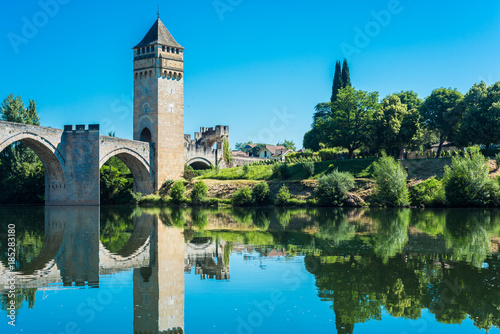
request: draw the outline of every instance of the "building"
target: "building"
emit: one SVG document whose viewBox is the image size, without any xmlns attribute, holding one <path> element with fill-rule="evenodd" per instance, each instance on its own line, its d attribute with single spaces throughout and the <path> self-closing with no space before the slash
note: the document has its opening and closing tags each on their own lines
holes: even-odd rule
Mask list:
<svg viewBox="0 0 500 334">
<path fill-rule="evenodd" d="M 262 158 L 279 159 L 284 159 L 284 157 L 288 154 L 293 152 L 293 151 L 283 146 L 266 145 L 258 152 L 258 157 Z"/>
</svg>

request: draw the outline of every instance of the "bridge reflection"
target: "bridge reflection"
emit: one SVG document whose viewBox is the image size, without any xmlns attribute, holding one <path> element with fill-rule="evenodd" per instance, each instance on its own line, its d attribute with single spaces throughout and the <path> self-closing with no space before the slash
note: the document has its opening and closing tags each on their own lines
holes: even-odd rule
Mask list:
<svg viewBox="0 0 500 334">
<path fill-rule="evenodd" d="M 112 252 L 100 241 L 100 207 L 45 207 L 45 241 L 37 256 L 15 273 L 17 289 L 42 288 L 57 282 L 60 288 L 86 286 L 99 288 L 100 276 L 133 269 L 134 333 L 182 333 L 184 329 L 184 273 L 195 266 L 195 273 L 203 278 L 229 279 L 229 265 L 222 256 L 226 245 L 225 241 L 200 240 L 185 241 L 184 229 L 164 223 L 161 218 L 153 214 L 142 213 L 132 217 L 133 229 L 130 237 L 118 251 Z M 4 262 L 0 267 L 0 293 L 4 293 L 8 271 Z"/>
</svg>

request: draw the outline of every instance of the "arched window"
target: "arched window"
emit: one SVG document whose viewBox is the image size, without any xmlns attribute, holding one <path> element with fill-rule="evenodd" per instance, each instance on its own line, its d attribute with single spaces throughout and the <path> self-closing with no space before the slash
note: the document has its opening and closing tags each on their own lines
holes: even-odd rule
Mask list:
<svg viewBox="0 0 500 334">
<path fill-rule="evenodd" d="M 182 77 L 182 73 L 179 73 L 178 76 L 179 81 Z"/>
<path fill-rule="evenodd" d="M 149 103 L 145 102 L 143 105 L 143 112 L 146 113 L 150 112 L 150 107 Z"/>
<path fill-rule="evenodd" d="M 148 142 L 151 143 L 152 139 L 152 135 L 149 129 L 148 128 L 144 128 L 141 133 L 140 136 L 140 141 Z"/>
</svg>

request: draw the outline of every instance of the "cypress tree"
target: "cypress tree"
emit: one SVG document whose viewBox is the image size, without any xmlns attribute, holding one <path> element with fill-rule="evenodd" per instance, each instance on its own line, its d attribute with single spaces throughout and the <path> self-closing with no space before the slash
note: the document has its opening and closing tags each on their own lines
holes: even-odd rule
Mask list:
<svg viewBox="0 0 500 334">
<path fill-rule="evenodd" d="M 336 101 L 338 92 L 341 88 L 343 88 L 342 78 L 342 74 L 341 65 L 340 61 L 337 61 L 336 64 L 334 78 L 333 82 L 332 91 L 331 101 L 332 103 Z"/>
<path fill-rule="evenodd" d="M 349 67 L 346 59 L 344 59 L 342 67 L 342 80 L 343 86 L 341 87 L 350 87 L 351 85 L 350 75 L 349 71 Z"/>
</svg>

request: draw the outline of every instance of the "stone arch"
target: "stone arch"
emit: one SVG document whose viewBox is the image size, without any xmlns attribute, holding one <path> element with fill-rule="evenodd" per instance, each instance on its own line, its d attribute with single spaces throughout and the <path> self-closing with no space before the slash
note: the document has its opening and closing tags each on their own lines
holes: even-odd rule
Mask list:
<svg viewBox="0 0 500 334">
<path fill-rule="evenodd" d="M 42 162 L 45 168 L 45 200 L 46 204 L 57 204 L 63 202 L 65 198 L 65 184 L 64 169 L 65 161 L 55 145 L 45 138 L 30 132 L 23 132 L 14 135 L 0 143 L 0 152 L 13 143 L 19 142 L 25 145 L 35 152 Z"/>
<path fill-rule="evenodd" d="M 178 76 L 178 80 L 181 80 L 182 78 L 182 73 L 179 73 Z"/>
<path fill-rule="evenodd" d="M 128 167 L 132 174 L 134 182 L 133 183 L 133 191 L 142 193 L 143 194 L 151 194 L 154 190 L 153 178 L 151 174 L 151 168 L 148 161 L 147 161 L 139 154 L 131 149 L 125 147 L 119 147 L 100 158 L 99 169 L 112 157 L 115 156 L 121 160 Z"/>
<path fill-rule="evenodd" d="M 201 157 L 196 157 L 191 159 L 187 162 L 187 164 L 195 169 L 208 169 L 214 166 L 213 165 L 209 160 Z"/>
</svg>

